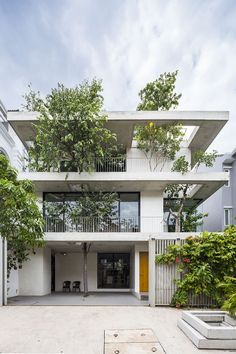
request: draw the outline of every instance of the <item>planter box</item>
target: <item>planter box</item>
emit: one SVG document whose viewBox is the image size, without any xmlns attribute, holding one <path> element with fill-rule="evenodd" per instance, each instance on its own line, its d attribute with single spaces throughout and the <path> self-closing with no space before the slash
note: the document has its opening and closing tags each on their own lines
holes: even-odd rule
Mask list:
<svg viewBox="0 0 236 354">
<path fill-rule="evenodd" d="M 182 319 L 179 319 L 178 326 L 190 339 L 198 348 L 215 349 L 236 349 L 236 321 L 229 317 L 227 313 L 222 311 L 183 311 L 182 315 Z"/>
</svg>

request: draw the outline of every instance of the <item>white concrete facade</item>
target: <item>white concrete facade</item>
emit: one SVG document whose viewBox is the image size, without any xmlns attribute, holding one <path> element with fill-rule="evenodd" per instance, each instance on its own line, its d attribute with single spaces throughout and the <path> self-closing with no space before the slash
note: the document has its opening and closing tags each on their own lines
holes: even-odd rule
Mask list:
<svg viewBox="0 0 236 354">
<path fill-rule="evenodd" d="M 40 209 L 42 208 L 44 193 L 63 192 L 76 192 L 82 182 L 103 191 L 113 191 L 123 193 L 139 192 L 139 230 L 135 232 L 79 232 L 72 229 L 61 232 L 45 231 L 46 247 L 37 251 L 19 272 L 13 272 L 10 277 L 8 295 L 45 295 L 51 292 L 52 271 L 51 266 L 51 255 L 55 256 L 55 291 L 61 291 L 63 281 L 68 280 L 72 282 L 77 280 L 82 282 L 83 276 L 83 255 L 80 249 L 76 248 L 76 243 L 87 242 L 92 244 L 91 250 L 88 255 L 88 283 L 89 291 L 130 291 L 138 297 L 140 296 L 140 253 L 151 251 L 149 239 L 161 237 L 166 230 L 163 211 L 164 197 L 164 190 L 168 184 L 185 183 L 190 183 L 194 185 L 190 198 L 202 201 L 206 199 L 228 180 L 228 174 L 223 172 L 199 173 L 193 170 L 185 175 L 171 172 L 172 162 L 168 162 L 163 166 L 157 165 L 154 171 L 150 169 L 149 162 L 145 155 L 137 148 L 136 143 L 133 139 L 133 134 L 136 124 L 145 124 L 152 121 L 158 124 L 181 123 L 186 127 L 186 135 L 177 156 L 185 155 L 188 161 L 192 162 L 192 154 L 200 148 L 206 150 L 212 141 L 228 120 L 228 112 L 175 112 L 108 112 L 107 126 L 117 135 L 119 142 L 124 144 L 126 151 L 126 167 L 124 171 L 118 172 L 113 171 L 86 173 L 68 172 L 34 172 L 22 171 L 19 176 L 20 179 L 29 179 L 33 181 L 38 197 Z M 130 274 L 129 289 L 98 289 L 98 254 L 104 252 L 125 252 L 130 254 Z M 31 123 L 37 123 L 37 113 L 14 112 L 8 114 L 8 120 L 26 147 L 30 139 L 34 134 Z M 148 290 L 153 291 L 150 286 Z M 149 261 L 149 266 L 153 263 Z M 169 234 L 170 238 L 174 237 Z"/>
</svg>

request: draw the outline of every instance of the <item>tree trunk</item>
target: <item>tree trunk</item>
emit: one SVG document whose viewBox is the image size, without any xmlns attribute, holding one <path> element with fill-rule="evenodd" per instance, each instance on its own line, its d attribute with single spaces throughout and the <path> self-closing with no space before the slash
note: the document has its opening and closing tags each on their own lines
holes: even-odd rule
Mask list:
<svg viewBox="0 0 236 354">
<path fill-rule="evenodd" d="M 83 245 L 83 275 L 84 291 L 84 297 L 87 297 L 88 295 L 88 286 L 87 269 L 87 259 L 88 249 L 87 242 L 84 242 Z"/>
<path fill-rule="evenodd" d="M 175 220 L 175 232 L 180 232 L 181 230 L 180 215 L 178 215 Z"/>
</svg>

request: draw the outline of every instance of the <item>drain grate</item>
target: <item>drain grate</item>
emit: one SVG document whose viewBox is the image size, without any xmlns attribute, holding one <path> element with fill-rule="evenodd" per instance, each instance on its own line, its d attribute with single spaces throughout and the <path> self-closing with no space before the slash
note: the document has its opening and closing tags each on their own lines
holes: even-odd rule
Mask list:
<svg viewBox="0 0 236 354">
<path fill-rule="evenodd" d="M 163 354 L 165 353 L 163 349 L 156 336 L 151 329 L 118 329 L 116 330 L 105 330 L 104 354 L 150 354 L 154 353 L 159 354 Z"/>
</svg>

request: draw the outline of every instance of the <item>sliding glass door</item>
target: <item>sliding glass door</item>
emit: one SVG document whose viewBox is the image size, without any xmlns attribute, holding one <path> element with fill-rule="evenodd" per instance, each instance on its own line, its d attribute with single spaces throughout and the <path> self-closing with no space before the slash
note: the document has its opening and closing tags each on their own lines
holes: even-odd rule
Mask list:
<svg viewBox="0 0 236 354">
<path fill-rule="evenodd" d="M 98 288 L 109 289 L 122 289 L 129 288 L 130 284 L 130 254 L 126 253 L 98 253 L 98 278 L 97 276 L 98 282 Z"/>
</svg>

